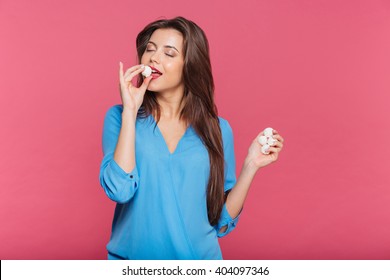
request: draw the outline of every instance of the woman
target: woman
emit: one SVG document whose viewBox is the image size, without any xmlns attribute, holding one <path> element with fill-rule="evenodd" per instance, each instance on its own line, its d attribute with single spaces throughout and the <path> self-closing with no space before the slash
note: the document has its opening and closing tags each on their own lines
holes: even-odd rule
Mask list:
<svg viewBox="0 0 390 280">
<path fill-rule="evenodd" d="M 263 155 L 256 136 L 250 147 L 238 180 L 235 175 L 235 161 L 232 129 L 226 120 L 218 116 L 214 100 L 214 86 L 209 56 L 208 41 L 203 31 L 194 23 L 181 17 L 168 20 L 160 20 L 150 23 L 137 35 L 136 46 L 140 65 L 136 65 L 124 71 L 121 62 L 119 72 L 122 105 L 112 106 L 106 114 L 103 131 L 103 158 L 100 170 L 100 182 L 108 197 L 117 203 L 113 220 L 111 237 L 107 247 L 109 259 L 222 259 L 218 238 L 227 234 L 235 228 L 246 196 L 253 178 L 258 169 L 276 161 L 283 146 L 283 138 L 274 131 L 277 143 L 269 149 L 270 154 Z M 153 69 L 152 75 L 147 78 L 142 78 L 145 64 Z M 131 81 L 138 76 L 138 84 L 134 85 Z"/>
</svg>

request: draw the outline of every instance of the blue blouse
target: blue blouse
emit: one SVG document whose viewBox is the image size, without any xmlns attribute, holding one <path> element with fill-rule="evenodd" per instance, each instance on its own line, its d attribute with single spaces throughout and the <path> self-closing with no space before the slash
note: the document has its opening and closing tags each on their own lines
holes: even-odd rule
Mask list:
<svg viewBox="0 0 390 280">
<path fill-rule="evenodd" d="M 210 168 L 208 152 L 201 140 L 195 132 L 192 126 L 189 126 L 177 145 L 176 150 L 171 154 L 152 115 L 145 119 L 137 118 L 136 123 L 135 154 L 136 165 L 130 173 L 125 172 L 113 159 L 115 148 L 120 134 L 123 105 L 114 105 L 107 111 L 104 121 L 102 141 L 103 149 L 103 158 L 100 168 L 100 183 L 108 197 L 117 203 L 114 215 L 110 240 L 107 246 L 109 258 L 128 259 L 222 259 L 222 255 L 218 241 L 218 237 L 223 237 L 234 229 L 240 215 L 233 219 L 226 210 L 226 203 L 223 207 L 219 223 L 215 226 L 210 226 L 207 213 L 206 192 Z M 219 117 L 222 134 L 225 160 L 225 181 L 224 188 L 225 192 L 233 188 L 236 182 L 234 147 L 232 129 L 227 121 Z M 223 226 L 227 226 L 226 231 L 222 233 L 218 232 Z"/>
</svg>

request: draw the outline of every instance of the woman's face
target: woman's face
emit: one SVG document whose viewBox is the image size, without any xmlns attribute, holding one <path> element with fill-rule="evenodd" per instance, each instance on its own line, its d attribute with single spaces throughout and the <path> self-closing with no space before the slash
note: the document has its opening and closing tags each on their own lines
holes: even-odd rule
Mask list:
<svg viewBox="0 0 390 280">
<path fill-rule="evenodd" d="M 148 90 L 158 92 L 175 92 L 181 89 L 184 93 L 184 85 L 182 77 L 183 75 L 184 60 L 183 51 L 183 37 L 181 33 L 174 29 L 157 29 L 153 33 L 141 58 L 141 63 L 149 66 L 154 70 L 161 72 L 157 73 L 152 72 L 153 80 L 149 83 Z"/>
</svg>

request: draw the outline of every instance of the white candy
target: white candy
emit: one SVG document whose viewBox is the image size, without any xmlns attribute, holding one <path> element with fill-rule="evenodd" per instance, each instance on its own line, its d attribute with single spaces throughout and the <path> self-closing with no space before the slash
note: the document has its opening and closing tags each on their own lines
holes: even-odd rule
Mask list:
<svg viewBox="0 0 390 280">
<path fill-rule="evenodd" d="M 267 139 L 267 144 L 271 146 L 273 146 L 278 140 L 274 138 L 272 136 Z"/>
<path fill-rule="evenodd" d="M 260 136 L 258 137 L 258 141 L 261 145 L 265 145 L 267 142 L 267 137 L 265 136 Z"/>
<path fill-rule="evenodd" d="M 270 146 L 266 144 L 265 144 L 265 145 L 261 147 L 261 152 L 264 154 L 269 154 L 268 148 L 269 150 Z"/>
<path fill-rule="evenodd" d="M 270 153 L 269 148 L 270 150 L 270 147 L 275 145 L 278 140 L 274 138 L 273 137 L 273 129 L 269 127 L 263 131 L 264 135 L 259 136 L 257 140 L 261 145 L 261 152 L 266 155 Z"/>
<path fill-rule="evenodd" d="M 145 68 L 143 72 L 142 73 L 143 76 L 145 77 L 149 77 L 151 75 L 152 71 L 152 70 L 149 66 L 145 66 Z"/>
<path fill-rule="evenodd" d="M 264 135 L 267 137 L 269 137 L 273 135 L 273 129 L 269 127 L 264 130 Z"/>
</svg>

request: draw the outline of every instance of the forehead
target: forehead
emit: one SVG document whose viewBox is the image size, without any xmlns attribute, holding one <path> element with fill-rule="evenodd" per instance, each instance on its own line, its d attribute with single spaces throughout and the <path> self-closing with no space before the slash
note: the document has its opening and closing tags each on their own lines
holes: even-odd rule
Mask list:
<svg viewBox="0 0 390 280">
<path fill-rule="evenodd" d="M 179 50 L 179 51 L 182 50 L 183 46 L 183 38 L 182 34 L 178 31 L 174 29 L 156 29 L 152 34 L 149 40 L 153 42 L 159 46 L 164 46 L 166 45 L 173 46 Z"/>
</svg>

